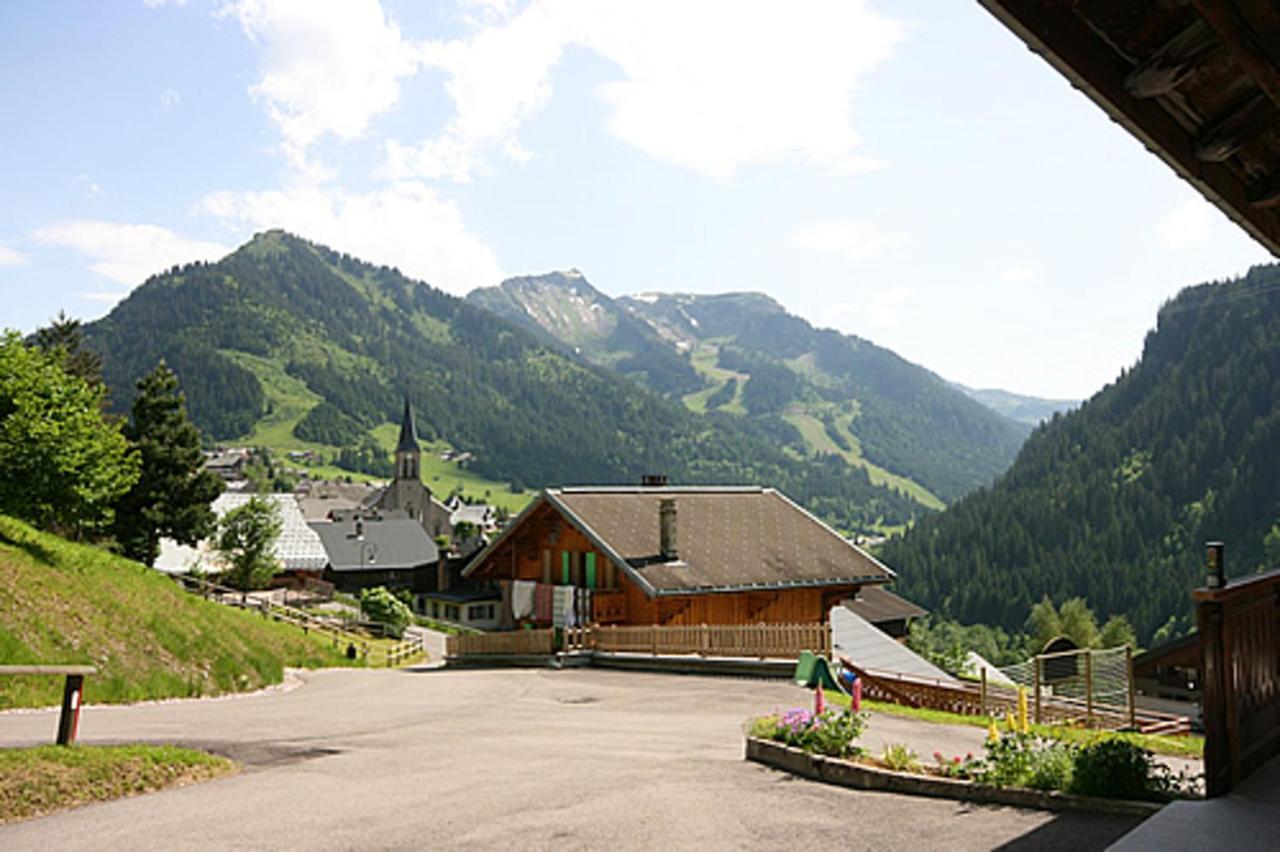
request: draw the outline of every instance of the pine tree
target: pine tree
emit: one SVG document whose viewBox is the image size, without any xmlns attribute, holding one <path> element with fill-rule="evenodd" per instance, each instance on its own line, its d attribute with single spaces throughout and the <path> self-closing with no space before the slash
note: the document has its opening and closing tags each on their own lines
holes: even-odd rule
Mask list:
<svg viewBox="0 0 1280 852">
<path fill-rule="evenodd" d="M 66 372 L 84 379 L 92 388 L 102 385 L 102 358 L 86 346 L 82 325 L 79 320 L 67 316 L 66 311 L 60 311 L 47 327 L 39 328 L 33 336 L 33 341 L 37 347 L 56 358 Z"/>
<path fill-rule="evenodd" d="M 199 432 L 188 418 L 176 375 L 162 362 L 136 384 L 138 393 L 132 405 L 131 418 L 123 432 L 138 451 L 141 461 L 141 478 L 117 503 L 114 531 L 118 547 L 125 556 L 152 565 L 159 553 L 159 541 L 163 536 L 191 546 L 214 532 L 216 518 L 209 505 L 222 490 L 221 479 L 204 469 Z"/>
</svg>

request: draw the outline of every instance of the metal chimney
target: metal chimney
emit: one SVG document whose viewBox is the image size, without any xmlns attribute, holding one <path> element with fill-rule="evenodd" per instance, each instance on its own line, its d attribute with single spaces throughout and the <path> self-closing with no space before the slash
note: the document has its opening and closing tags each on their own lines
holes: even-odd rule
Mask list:
<svg viewBox="0 0 1280 852">
<path fill-rule="evenodd" d="M 677 515 L 676 500 L 672 498 L 662 498 L 659 502 L 660 542 L 660 553 L 663 559 L 670 561 L 678 560 L 677 537 Z"/>
</svg>

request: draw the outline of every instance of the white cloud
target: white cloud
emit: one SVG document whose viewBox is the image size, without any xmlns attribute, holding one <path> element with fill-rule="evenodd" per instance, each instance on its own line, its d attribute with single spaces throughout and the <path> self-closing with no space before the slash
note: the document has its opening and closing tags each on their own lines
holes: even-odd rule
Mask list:
<svg viewBox="0 0 1280 852">
<path fill-rule="evenodd" d="M 95 260 L 89 265 L 92 271 L 114 281 L 132 286 L 171 266 L 199 260 L 215 260 L 228 253 L 228 249 L 215 243 L 186 239 L 160 226 L 87 220 L 60 223 L 37 230 L 31 235 L 37 242 L 70 248 L 89 255 Z"/>
<path fill-rule="evenodd" d="M 407 274 L 454 293 L 463 294 L 477 286 L 492 286 L 504 278 L 494 252 L 477 236 L 468 231 L 456 206 L 420 182 L 402 182 L 363 195 L 303 184 L 280 190 L 214 193 L 203 200 L 199 208 L 233 226 L 262 230 L 279 227 L 376 263 L 395 265 Z"/>
<path fill-rule="evenodd" d="M 26 265 L 27 261 L 26 257 L 17 251 L 0 244 L 0 267 L 13 267 Z"/>
<path fill-rule="evenodd" d="M 182 101 L 180 92 L 175 87 L 167 87 L 160 92 L 155 112 L 160 115 L 166 115 L 175 112 L 181 107 Z"/>
<path fill-rule="evenodd" d="M 1186 248 L 1206 241 L 1209 237 L 1214 223 L 1215 209 L 1206 201 L 1196 197 L 1171 210 L 1159 220 L 1156 226 L 1157 235 L 1165 247 L 1175 250 Z"/>
<path fill-rule="evenodd" d="M 346 141 L 363 135 L 372 119 L 394 107 L 399 98 L 399 81 L 418 70 L 417 48 L 402 38 L 398 26 L 387 17 L 377 0 L 233 0 L 218 13 L 236 19 L 250 39 L 263 45 L 265 53 L 261 76 L 250 88 L 251 95 L 262 100 L 283 135 L 283 150 L 293 164 L 306 168 L 308 147 L 328 133 Z"/>
<path fill-rule="evenodd" d="M 1032 267 L 1021 265 L 1014 265 L 1005 268 L 1001 274 L 1001 280 L 1010 283 L 1019 283 L 1034 280 L 1038 275 L 1038 271 Z"/>
<path fill-rule="evenodd" d="M 729 178 L 742 166 L 798 158 L 841 173 L 875 168 L 879 162 L 854 152 L 861 140 L 852 125 L 851 102 L 861 77 L 889 57 L 903 30 L 897 22 L 871 11 L 862 0 L 819 0 L 801 8 L 759 2 L 646 0 L 604 4 L 587 0 L 536 0 L 514 17 L 488 16 L 495 22 L 466 39 L 425 44 L 422 61 L 450 75 L 446 88 L 456 112 L 442 133 L 416 144 L 388 143 L 388 166 L 393 175 L 465 179 L 479 171 L 496 152 L 519 159 L 529 156 L 517 138 L 518 129 L 551 98 L 551 72 L 566 48 L 574 44 L 596 52 L 619 67 L 620 79 L 600 85 L 598 95 L 611 109 L 607 128 L 620 138 L 651 156 L 717 178 Z"/>
<path fill-rule="evenodd" d="M 901 233 L 884 231 L 874 224 L 862 220 L 842 219 L 815 223 L 797 228 L 790 233 L 787 240 L 788 244 L 795 248 L 834 253 L 853 261 L 866 261 L 873 260 L 907 242 L 907 236 Z"/>
<path fill-rule="evenodd" d="M 128 291 L 84 291 L 76 294 L 77 298 L 82 300 L 102 303 L 113 306 L 128 295 Z"/>
</svg>

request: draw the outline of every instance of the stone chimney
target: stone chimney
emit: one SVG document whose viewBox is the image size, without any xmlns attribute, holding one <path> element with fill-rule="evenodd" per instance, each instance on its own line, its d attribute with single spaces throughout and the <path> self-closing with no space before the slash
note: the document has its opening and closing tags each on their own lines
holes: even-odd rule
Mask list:
<svg viewBox="0 0 1280 852">
<path fill-rule="evenodd" d="M 660 542 L 660 555 L 667 561 L 678 561 L 677 534 L 677 513 L 676 500 L 672 498 L 662 498 L 659 502 Z"/>
</svg>

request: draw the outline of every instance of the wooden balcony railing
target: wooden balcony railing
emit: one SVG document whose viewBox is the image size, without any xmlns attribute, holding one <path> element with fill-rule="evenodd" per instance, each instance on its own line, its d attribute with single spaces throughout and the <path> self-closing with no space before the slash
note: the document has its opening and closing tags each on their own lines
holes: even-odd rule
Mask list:
<svg viewBox="0 0 1280 852">
<path fill-rule="evenodd" d="M 1221 589 L 1203 588 L 1193 592 L 1201 641 L 1206 797 L 1223 796 L 1280 750 L 1280 570 L 1231 582 Z"/>
<path fill-rule="evenodd" d="M 626 617 L 626 594 L 621 591 L 594 591 L 591 596 L 592 608 L 592 614 L 591 621 L 597 624 L 612 624 L 625 621 Z"/>
</svg>

